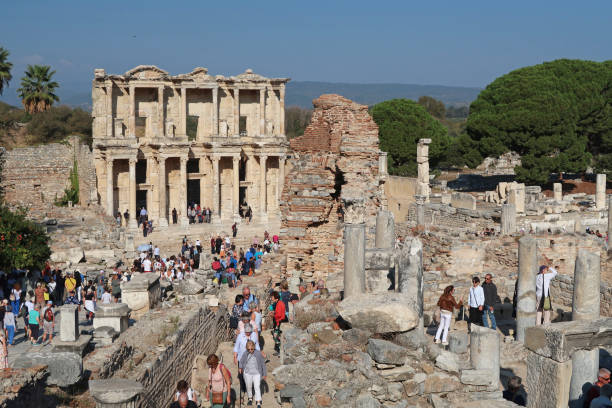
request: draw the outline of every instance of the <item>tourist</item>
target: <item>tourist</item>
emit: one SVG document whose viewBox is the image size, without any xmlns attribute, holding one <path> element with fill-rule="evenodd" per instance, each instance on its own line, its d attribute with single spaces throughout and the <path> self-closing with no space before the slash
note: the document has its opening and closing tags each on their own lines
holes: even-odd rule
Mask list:
<svg viewBox="0 0 612 408">
<path fill-rule="evenodd" d="M 111 284 L 112 291 L 112 295 L 114 299 L 114 303 L 118 303 L 120 298 L 121 298 L 121 281 L 117 273 L 113 272 Z"/>
<path fill-rule="evenodd" d="M 610 378 L 611 372 L 606 368 L 599 368 L 597 380 L 590 388 L 584 397 L 583 406 L 585 408 L 591 408 L 591 402 L 601 395 L 602 386 L 610 384 Z"/>
<path fill-rule="evenodd" d="M 85 297 L 84 306 L 87 313 L 86 312 L 86 316 L 87 322 L 88 324 L 93 323 L 93 320 L 95 313 L 96 308 L 95 295 L 92 288 L 88 288 L 86 292 Z"/>
<path fill-rule="evenodd" d="M 98 275 L 96 277 L 96 295 L 98 299 L 102 299 L 101 298 L 104 292 L 104 270 L 100 270 Z"/>
<path fill-rule="evenodd" d="M 4 298 L 3 303 L 6 309 L 3 320 L 4 330 L 8 340 L 7 339 L 8 345 L 12 346 L 14 342 L 14 336 L 16 327 L 15 316 L 12 309 L 8 304 L 8 300 Z"/>
<path fill-rule="evenodd" d="M 238 329 L 239 323 L 243 310 L 243 295 L 236 295 L 235 300 L 235 304 L 233 305 L 232 312 L 230 318 L 229 324 L 231 329 Z"/>
<path fill-rule="evenodd" d="M 299 292 L 299 296 L 300 300 L 308 294 L 307 286 L 304 282 L 300 283 L 298 288 Z"/>
<path fill-rule="evenodd" d="M 116 215 L 116 220 L 118 228 L 119 227 L 121 227 L 121 214 L 119 210 Z"/>
<path fill-rule="evenodd" d="M 256 333 L 253 331 L 253 327 L 248 323 L 244 325 L 244 331 L 239 333 L 236 339 L 233 350 L 234 360 L 234 364 L 238 365 L 238 363 L 241 359 L 243 354 L 246 350 L 247 341 L 251 340 L 255 343 L 257 350 L 260 350 L 258 337 Z"/>
<path fill-rule="evenodd" d="M 177 212 L 176 208 L 173 208 L 172 213 L 171 211 L 172 217 L 172 222 L 173 224 L 177 224 Z"/>
<path fill-rule="evenodd" d="M 544 318 L 544 324 L 546 325 L 550 324 L 551 318 L 552 304 L 550 296 L 550 282 L 557 274 L 557 270 L 547 265 L 542 265 L 539 269 L 539 273 L 536 279 L 536 303 L 537 307 L 536 320 L 536 325 L 542 325 L 542 314 Z"/>
<path fill-rule="evenodd" d="M 485 301 L 483 312 L 483 326 L 488 329 L 489 323 L 487 317 L 490 319 L 492 329 L 496 331 L 496 322 L 494 312 L 494 306 L 497 301 L 497 290 L 496 286 L 492 281 L 492 274 L 485 274 L 485 281 L 482 287 L 484 293 Z"/>
<path fill-rule="evenodd" d="M 442 333 L 442 345 L 448 345 L 447 336 L 454 309 L 458 308 L 462 305 L 462 301 L 456 302 L 453 296 L 455 286 L 451 285 L 445 288 L 437 303 L 440 308 L 440 323 L 436 333 L 435 340 L 436 345 L 440 343 L 440 336 Z"/>
<path fill-rule="evenodd" d="M 128 222 L 130 217 L 129 211 L 130 210 L 126 209 L 123 215 L 124 221 L 126 227 L 128 226 Z"/>
<path fill-rule="evenodd" d="M 177 399 L 177 400 L 173 402 L 170 404 L 170 408 L 196 408 L 199 406 L 193 401 L 189 400 L 187 395 L 185 394 L 180 394 Z"/>
<path fill-rule="evenodd" d="M 274 348 L 275 352 L 273 353 L 276 357 L 280 355 L 280 349 L 281 341 L 280 337 L 281 333 L 280 326 L 281 328 L 281 323 L 285 320 L 286 316 L 285 304 L 280 300 L 280 296 L 278 292 L 273 291 L 271 295 L 272 300 L 274 303 L 270 309 L 274 311 L 273 320 L 274 325 L 273 330 Z"/>
<path fill-rule="evenodd" d="M 257 302 L 252 302 L 249 304 L 250 314 L 251 312 L 250 321 L 251 325 L 254 327 L 257 332 L 257 333 L 261 334 L 262 332 L 262 315 L 260 311 L 259 312 L 259 307 Z"/>
<path fill-rule="evenodd" d="M 76 296 L 74 290 L 69 292 L 68 291 L 68 296 L 66 298 L 64 302 L 65 305 L 68 305 L 73 304 L 78 306 L 78 310 L 80 311 L 81 309 L 80 307 L 81 303 Z"/>
<path fill-rule="evenodd" d="M 104 292 L 101 298 L 102 305 L 103 304 L 109 304 L 111 303 L 112 297 L 109 291 L 109 289 L 110 288 L 106 287 L 104 288 Z"/>
<path fill-rule="evenodd" d="M 35 303 L 39 305 L 42 308 L 45 302 L 44 297 L 45 290 L 44 290 L 42 282 L 37 282 L 36 287 L 34 291 L 35 295 Z"/>
<path fill-rule="evenodd" d="M 612 407 L 612 399 L 611 401 L 612 393 L 612 384 L 605 384 L 600 388 L 599 396 L 593 399 L 590 403 L 589 408 L 608 408 Z"/>
<path fill-rule="evenodd" d="M 238 328 L 236 329 L 236 333 L 237 335 L 243 332 L 244 332 L 245 327 L 247 324 L 251 324 L 251 313 L 249 312 L 243 311 L 241 317 L 241 318 L 238 324 Z M 255 334 L 259 333 L 256 326 L 251 325 Z"/>
<path fill-rule="evenodd" d="M 184 380 L 180 380 L 177 385 L 177 392 L 176 390 L 174 401 L 178 401 L 179 398 L 181 394 L 182 394 L 186 395 L 189 401 L 192 401 L 197 404 L 197 398 L 195 393 L 194 390 L 189 387 L 188 383 Z"/>
<path fill-rule="evenodd" d="M 24 337 L 27 341 L 31 336 L 29 325 L 29 315 L 30 311 L 34 309 L 34 303 L 28 298 L 26 298 L 26 300 L 21 306 L 20 311 L 18 315 L 22 317 L 23 317 L 24 323 Z"/>
<path fill-rule="evenodd" d="M 47 306 L 42 313 L 43 313 L 43 331 L 42 342 L 44 345 L 47 335 L 49 343 L 53 340 L 53 332 L 55 325 L 55 319 L 52 302 L 49 302 Z"/>
<path fill-rule="evenodd" d="M 229 406 L 231 402 L 231 393 L 229 392 L 231 388 L 231 376 L 228 369 L 223 364 L 219 363 L 219 358 L 214 354 L 210 354 L 207 359 L 207 363 L 209 367 L 208 381 L 208 385 L 206 388 L 205 399 L 211 401 L 211 408 L 223 408 L 226 402 Z"/>
<path fill-rule="evenodd" d="M 232 236 L 235 238 L 237 234 L 237 224 L 238 223 L 234 222 L 231 228 L 232 228 Z"/>
<path fill-rule="evenodd" d="M 243 299 L 243 310 L 248 312 L 250 310 L 249 306 L 251 302 L 257 302 L 257 300 L 255 296 L 250 292 L 250 288 L 249 286 L 245 286 L 242 291 Z"/>
<path fill-rule="evenodd" d="M 40 314 L 40 309 L 39 305 L 34 305 L 34 309 L 29 311 L 28 321 L 30 333 L 30 339 L 32 345 L 38 345 L 39 329 L 41 323 Z"/>
<path fill-rule="evenodd" d="M 524 396 L 521 391 L 521 378 L 517 376 L 513 376 L 508 380 L 507 389 L 503 393 L 503 398 L 516 404 L 520 406 L 526 406 L 526 402 Z"/>
<path fill-rule="evenodd" d="M 76 280 L 71 272 L 68 272 L 64 284 L 65 290 L 64 292 L 66 295 L 75 290 L 75 289 L 77 285 L 77 280 Z"/>
<path fill-rule="evenodd" d="M 484 305 L 485 301 L 484 292 L 480 284 L 480 280 L 477 276 L 472 279 L 473 285 L 469 291 L 468 303 L 469 307 L 468 333 L 471 332 L 471 324 L 481 325 L 483 321 L 483 313 Z"/>
<path fill-rule="evenodd" d="M 9 368 L 8 359 L 8 348 L 6 336 L 5 337 L 4 331 L 0 331 L 0 369 L 5 370 Z"/>
<path fill-rule="evenodd" d="M 240 367 L 239 371 L 243 375 L 246 386 L 248 400 L 247 405 L 251 406 L 253 401 L 253 387 L 254 389 L 255 403 L 257 408 L 261 408 L 262 401 L 261 392 L 261 380 L 266 380 L 266 373 L 267 375 L 265 360 L 253 341 L 249 340 L 246 345 L 246 353 L 243 354 L 239 362 Z"/>
<path fill-rule="evenodd" d="M 285 307 L 286 318 L 285 321 L 288 321 L 289 309 L 289 304 L 291 296 L 291 292 L 289 291 L 288 282 L 284 279 L 280 284 L 280 300 L 284 303 Z"/>
</svg>

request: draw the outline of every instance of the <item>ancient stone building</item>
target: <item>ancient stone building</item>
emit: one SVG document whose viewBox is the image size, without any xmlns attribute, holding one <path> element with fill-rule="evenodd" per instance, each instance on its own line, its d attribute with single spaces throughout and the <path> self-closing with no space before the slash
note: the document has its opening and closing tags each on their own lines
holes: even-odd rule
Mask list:
<svg viewBox="0 0 612 408">
<path fill-rule="evenodd" d="M 346 207 L 358 202 L 364 207 L 368 237 L 372 240 L 377 210 L 386 207 L 384 184 L 387 177 L 386 166 L 386 153 L 379 151 L 378 127 L 369 114 L 365 105 L 360 105 L 338 95 L 323 95 L 313 101 L 314 109 L 311 121 L 302 136 L 292 139 L 290 143 L 293 156 L 282 194 L 281 209 L 281 236 L 287 256 L 286 272 L 293 278 L 325 278 L 329 287 L 341 287 L 343 264 L 343 224 Z"/>
<path fill-rule="evenodd" d="M 238 216 L 240 205 L 247 203 L 252 207 L 254 217 L 263 220 L 278 216 L 278 203 L 284 177 L 286 155 L 288 146 L 284 132 L 284 103 L 286 78 L 266 78 L 249 70 L 242 74 L 229 77 L 209 75 L 206 68 L 196 68 L 191 73 L 174 76 L 154 66 L 139 66 L 121 75 L 108 74 L 102 69 L 96 69 L 92 88 L 93 110 L 93 143 L 99 200 L 109 215 L 128 209 L 132 215 L 142 206 L 146 207 L 155 225 L 163 227 L 172 221 L 171 212 L 176 207 L 181 224 L 187 223 L 187 204 L 196 203 L 214 210 L 213 220 L 232 220 Z M 131 227 L 136 227 L 135 216 L 130 216 Z"/>
</svg>

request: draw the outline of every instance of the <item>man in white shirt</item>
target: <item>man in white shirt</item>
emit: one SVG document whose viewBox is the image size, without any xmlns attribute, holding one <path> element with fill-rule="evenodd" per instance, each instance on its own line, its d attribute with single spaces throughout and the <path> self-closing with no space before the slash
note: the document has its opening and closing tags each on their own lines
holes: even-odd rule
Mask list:
<svg viewBox="0 0 612 408">
<path fill-rule="evenodd" d="M 536 325 L 542 325 L 542 314 L 544 317 L 544 325 L 550 325 L 552 305 L 550 299 L 550 282 L 558 273 L 556 269 L 546 265 L 541 265 L 539 271 L 539 273 L 536 278 L 536 303 L 537 307 L 536 320 Z"/>
<path fill-rule="evenodd" d="M 469 313 L 468 332 L 472 331 L 471 330 L 471 324 L 482 325 L 482 317 L 485 299 L 483 289 L 480 285 L 480 281 L 478 277 L 474 277 L 472 280 L 473 284 L 469 291 L 469 297 L 468 302 L 470 310 Z"/>
<path fill-rule="evenodd" d="M 158 259 L 160 255 L 160 250 L 158 246 L 155 246 L 154 250 L 153 252 L 156 259 Z"/>
<path fill-rule="evenodd" d="M 255 344 L 256 349 L 260 351 L 260 347 L 258 341 L 258 335 L 254 332 L 251 324 L 247 323 L 244 327 L 244 332 L 242 332 L 237 336 L 233 351 L 234 351 L 234 364 L 238 365 L 238 362 L 241 358 L 243 354 L 246 350 L 246 344 L 248 340 L 252 340 Z"/>
<path fill-rule="evenodd" d="M 146 274 L 146 272 L 151 272 L 151 268 L 152 264 L 151 265 L 151 260 L 147 257 L 142 263 L 143 270 Z"/>
</svg>

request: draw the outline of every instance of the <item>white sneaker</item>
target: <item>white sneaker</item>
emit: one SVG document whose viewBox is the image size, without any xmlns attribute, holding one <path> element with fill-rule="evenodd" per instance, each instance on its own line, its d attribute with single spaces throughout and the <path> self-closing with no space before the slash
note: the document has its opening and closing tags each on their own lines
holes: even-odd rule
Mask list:
<svg viewBox="0 0 612 408">
<path fill-rule="evenodd" d="M 442 344 L 443 345 L 447 345 L 450 344 L 446 341 L 443 341 Z"/>
<path fill-rule="evenodd" d="M 434 342 L 436 344 L 440 344 L 440 340 L 439 339 L 435 339 Z"/>
</svg>

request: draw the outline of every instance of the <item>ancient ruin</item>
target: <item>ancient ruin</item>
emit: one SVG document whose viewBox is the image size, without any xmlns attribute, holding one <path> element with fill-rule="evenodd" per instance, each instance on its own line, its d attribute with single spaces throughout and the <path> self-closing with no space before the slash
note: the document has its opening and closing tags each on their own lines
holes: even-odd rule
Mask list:
<svg viewBox="0 0 612 408">
<path fill-rule="evenodd" d="M 284 132 L 285 88 L 288 78 L 266 78 L 249 70 L 237 76 L 211 76 L 206 68 L 197 68 L 187 74 L 174 75 L 154 66 L 138 66 L 122 75 L 107 74 L 104 69 L 96 69 L 92 87 L 94 156 L 99 201 L 109 215 L 128 210 L 130 214 L 136 214 L 137 208 L 145 207 L 156 226 L 167 227 L 173 209 L 177 210 L 180 223 L 186 224 L 188 202 L 213 209 L 215 221 L 237 219 L 242 205 L 248 204 L 258 219 L 278 218 L 278 203 L 283 183 L 288 148 Z M 135 229 L 136 219 L 132 215 L 129 227 Z"/>
</svg>

